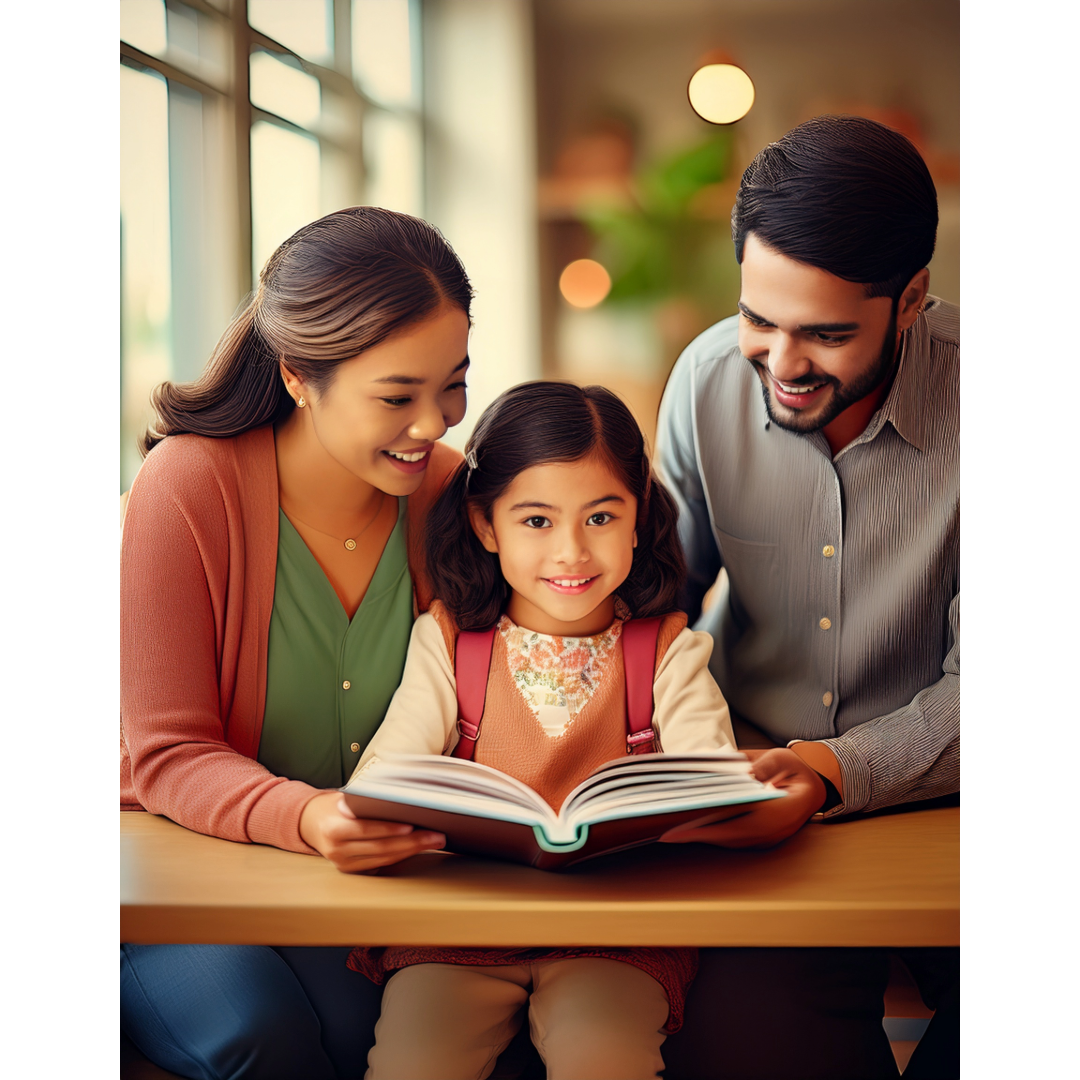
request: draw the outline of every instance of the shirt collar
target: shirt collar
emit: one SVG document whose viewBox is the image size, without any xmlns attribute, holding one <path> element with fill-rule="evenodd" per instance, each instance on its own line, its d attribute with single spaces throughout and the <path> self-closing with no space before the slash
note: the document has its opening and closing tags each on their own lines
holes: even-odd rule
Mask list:
<svg viewBox="0 0 1080 1080">
<path fill-rule="evenodd" d="M 866 434 L 872 438 L 885 422 L 889 422 L 901 437 L 921 451 L 925 451 L 928 443 L 926 397 L 928 390 L 928 372 L 931 348 L 931 335 L 925 312 L 937 303 L 936 299 L 929 297 L 914 324 L 903 333 L 901 341 L 901 353 L 897 373 L 886 399 L 871 427 Z"/>
</svg>

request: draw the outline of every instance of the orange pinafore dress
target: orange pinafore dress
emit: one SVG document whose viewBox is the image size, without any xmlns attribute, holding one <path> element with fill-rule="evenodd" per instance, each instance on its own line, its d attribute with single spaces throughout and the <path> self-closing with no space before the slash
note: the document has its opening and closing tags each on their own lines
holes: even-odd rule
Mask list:
<svg viewBox="0 0 1080 1080">
<path fill-rule="evenodd" d="M 593 637 L 571 638 L 536 634 L 502 616 L 493 637 L 482 723 L 472 755 L 473 760 L 511 775 L 535 790 L 557 811 L 568 793 L 598 766 L 627 754 L 626 687 L 622 639 L 629 612 L 619 602 L 612 627 Z M 416 946 L 358 947 L 351 952 L 347 965 L 381 985 L 395 970 L 415 964 L 512 965 L 578 957 L 601 957 L 628 963 L 646 972 L 663 986 L 670 1004 L 665 1032 L 674 1033 L 681 1025 L 685 997 L 697 969 L 697 949 L 592 947 L 497 949 Z M 681 613 L 663 617 L 656 637 L 656 665 L 687 622 Z M 430 610 L 442 632 L 453 665 L 459 631 L 444 606 L 436 600 Z"/>
</svg>

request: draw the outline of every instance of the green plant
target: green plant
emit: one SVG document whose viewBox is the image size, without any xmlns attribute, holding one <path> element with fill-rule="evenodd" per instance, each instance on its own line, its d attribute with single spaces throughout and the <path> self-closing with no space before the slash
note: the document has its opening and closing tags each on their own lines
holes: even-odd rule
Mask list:
<svg viewBox="0 0 1080 1080">
<path fill-rule="evenodd" d="M 613 281 L 607 304 L 658 303 L 675 298 L 692 301 L 705 319 L 732 313 L 737 302 L 739 277 L 727 219 L 717 209 L 717 195 L 721 204 L 733 159 L 733 132 L 729 129 L 719 129 L 702 142 L 656 162 L 642 170 L 634 179 L 635 202 L 630 206 L 596 202 L 584 208 L 581 216 L 597 240 L 594 255 L 607 269 Z"/>
</svg>

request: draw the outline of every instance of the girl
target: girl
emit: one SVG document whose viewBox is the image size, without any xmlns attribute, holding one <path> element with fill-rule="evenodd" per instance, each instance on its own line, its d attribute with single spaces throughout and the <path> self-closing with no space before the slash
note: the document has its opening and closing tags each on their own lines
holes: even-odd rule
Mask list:
<svg viewBox="0 0 1080 1080">
<path fill-rule="evenodd" d="M 651 473 L 641 433 L 626 406 L 603 387 L 537 381 L 508 390 L 483 413 L 468 444 L 466 462 L 459 466 L 428 516 L 427 564 L 438 601 L 414 625 L 403 679 L 382 726 L 364 753 L 358 771 L 386 752 L 450 754 L 458 741 L 454 654 L 458 632 L 498 626 L 488 679 L 484 717 L 473 759 L 506 772 L 537 790 L 554 808 L 594 768 L 626 753 L 625 689 L 621 639 L 624 622 L 634 617 L 664 616 L 657 641 L 654 692 L 656 749 L 682 752 L 734 747 L 727 705 L 707 669 L 712 639 L 689 630 L 674 605 L 684 572 L 673 499 Z M 395 947 L 354 949 L 349 965 L 378 983 L 388 978 L 367 1080 L 485 1078 L 521 1023 L 520 1012 L 528 1002 L 531 1034 L 553 1080 L 655 1078 L 664 1065 L 659 1050 L 667 1032 L 678 1030 L 685 993 L 697 966 L 695 949 L 534 949 L 506 950 Z"/>
<path fill-rule="evenodd" d="M 257 292 L 226 330 L 201 379 L 189 385 L 164 384 L 154 396 L 157 420 L 145 439 L 146 460 L 131 489 L 123 532 L 121 575 L 121 807 L 166 815 L 190 829 L 239 842 L 257 842 L 327 858 L 344 871 L 381 866 L 443 843 L 439 835 L 344 815 L 335 790 L 352 771 L 399 683 L 415 609 L 429 597 L 416 561 L 426 508 L 459 456 L 436 441 L 464 416 L 471 288 L 461 263 L 437 230 L 420 220 L 370 206 L 335 212 L 301 229 L 275 252 L 261 274 Z M 257 1080 L 346 1080 L 362 1069 L 378 1007 L 377 994 L 345 969 L 347 949 L 126 944 L 121 952 L 121 1016 L 124 1033 L 153 1061 L 184 1077 Z"/>
</svg>

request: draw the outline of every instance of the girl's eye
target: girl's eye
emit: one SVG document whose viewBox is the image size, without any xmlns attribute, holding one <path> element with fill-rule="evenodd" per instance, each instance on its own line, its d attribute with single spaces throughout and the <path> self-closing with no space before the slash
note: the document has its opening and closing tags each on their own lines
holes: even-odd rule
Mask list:
<svg viewBox="0 0 1080 1080">
<path fill-rule="evenodd" d="M 400 397 L 396 398 L 381 398 L 382 401 L 392 407 L 398 408 L 408 404 L 412 399 L 409 397 Z"/>
<path fill-rule="evenodd" d="M 467 390 L 467 385 L 463 380 L 449 385 L 445 389 L 446 392 L 464 391 Z"/>
<path fill-rule="evenodd" d="M 550 526 L 550 522 L 546 517 L 540 516 L 534 516 L 526 519 L 524 523 L 529 527 L 537 529 L 548 527 Z"/>
<path fill-rule="evenodd" d="M 598 526 L 607 524 L 609 521 L 613 520 L 613 515 L 607 512 L 599 512 L 590 516 L 588 520 L 588 524 Z"/>
</svg>

